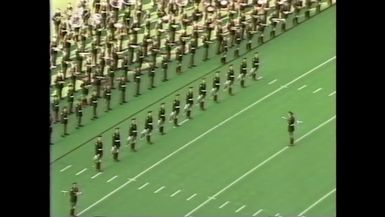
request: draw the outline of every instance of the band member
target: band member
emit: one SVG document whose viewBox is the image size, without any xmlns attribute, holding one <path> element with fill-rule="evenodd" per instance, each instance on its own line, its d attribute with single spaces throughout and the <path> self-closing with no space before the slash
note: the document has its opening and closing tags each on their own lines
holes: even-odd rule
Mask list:
<svg viewBox="0 0 385 217">
<path fill-rule="evenodd" d="M 93 115 L 92 120 L 97 119 L 97 111 L 98 97 L 96 92 L 94 91 L 92 96 L 91 97 L 91 101 L 93 108 Z"/>
<path fill-rule="evenodd" d="M 118 78 L 119 82 L 119 89 L 121 92 L 120 104 L 126 103 L 127 102 L 126 99 L 126 82 L 124 81 L 124 77 L 120 77 Z"/>
<path fill-rule="evenodd" d="M 166 120 L 166 116 L 165 105 L 164 103 L 161 103 L 160 109 L 158 115 L 158 121 L 159 131 L 162 135 L 166 134 L 164 132 L 164 125 Z"/>
<path fill-rule="evenodd" d="M 199 86 L 199 95 L 197 101 L 199 102 L 200 108 L 201 110 L 205 110 L 204 105 L 206 94 L 206 85 L 205 78 L 203 78 Z"/>
<path fill-rule="evenodd" d="M 80 100 L 78 100 L 76 105 L 75 108 L 76 115 L 77 119 L 77 127 L 76 127 L 77 129 L 83 126 L 81 123 L 82 118 L 83 114 L 83 110 L 82 105 Z"/>
<path fill-rule="evenodd" d="M 119 128 L 115 128 L 115 131 L 112 137 L 112 150 L 111 150 L 113 157 L 114 161 L 118 162 L 119 160 L 118 158 L 120 146 L 121 146 L 120 135 Z"/>
<path fill-rule="evenodd" d="M 253 58 L 252 65 L 251 73 L 253 80 L 258 80 L 257 76 L 256 78 L 258 67 L 259 69 L 259 59 L 258 52 L 256 52 Z"/>
<path fill-rule="evenodd" d="M 240 56 L 240 49 L 241 37 L 241 33 L 238 31 L 236 34 L 236 47 L 234 51 L 234 57 L 236 58 Z"/>
<path fill-rule="evenodd" d="M 74 87 L 73 89 L 72 84 L 69 84 L 69 87 L 67 93 L 67 98 L 69 109 L 69 114 L 72 114 L 73 112 L 74 95 Z"/>
<path fill-rule="evenodd" d="M 232 87 L 235 77 L 234 68 L 233 70 L 233 66 L 232 63 L 229 67 L 229 69 L 227 75 L 227 79 L 225 85 L 225 89 L 228 88 L 228 91 L 229 95 L 233 95 L 232 91 Z"/>
<path fill-rule="evenodd" d="M 141 136 L 142 138 L 145 134 L 146 135 L 146 139 L 147 143 L 152 144 L 151 139 L 151 135 L 153 128 L 153 122 L 152 111 L 149 111 L 145 120 L 145 129 L 142 131 Z"/>
<path fill-rule="evenodd" d="M 228 49 L 228 45 L 227 40 L 223 40 L 222 45 L 223 49 L 223 53 L 221 58 L 221 62 L 223 65 L 226 64 L 226 61 Z"/>
<path fill-rule="evenodd" d="M 242 88 L 243 87 L 244 89 L 245 85 L 245 80 L 247 72 L 247 59 L 245 58 L 244 57 L 240 67 L 240 71 L 239 78 L 241 79 L 240 83 Z"/>
<path fill-rule="evenodd" d="M 72 186 L 69 192 L 70 198 L 70 217 L 76 217 L 75 212 L 76 207 L 78 199 L 78 195 L 82 194 L 81 193 L 78 187 L 76 182 L 75 182 L 71 184 L 73 185 Z M 69 191 L 64 191 L 64 193 L 67 193 Z"/>
<path fill-rule="evenodd" d="M 62 89 L 63 91 L 65 81 L 64 80 L 64 75 L 60 72 L 59 72 L 56 77 L 55 80 L 55 85 L 57 93 L 58 96 L 61 101 L 62 98 Z"/>
<path fill-rule="evenodd" d="M 298 120 L 296 123 L 296 120 L 294 116 L 293 112 L 289 111 L 288 113 L 288 117 L 282 117 L 282 118 L 287 120 L 288 125 L 288 129 L 290 140 L 290 145 L 291 147 L 294 143 L 294 136 L 295 126 L 297 122 L 299 122 Z"/>
<path fill-rule="evenodd" d="M 220 85 L 220 78 L 219 71 L 217 71 L 213 80 L 213 84 L 212 93 L 214 97 L 214 101 L 217 102 L 218 102 L 218 96 Z"/>
<path fill-rule="evenodd" d="M 180 110 L 180 105 L 179 94 L 176 94 L 176 98 L 174 100 L 172 107 L 172 112 L 170 116 L 174 123 L 175 128 L 176 127 L 179 126 L 178 121 L 178 117 Z"/>
<path fill-rule="evenodd" d="M 205 50 L 204 58 L 203 61 L 207 61 L 209 58 L 208 59 L 209 51 L 209 45 L 210 43 L 207 37 L 205 36 L 203 36 L 203 42 Z"/>
<path fill-rule="evenodd" d="M 129 136 L 127 140 L 128 144 L 129 142 L 131 146 L 131 151 L 136 152 L 135 145 L 136 145 L 137 135 L 137 127 L 136 120 L 134 117 L 131 121 L 131 124 L 129 130 Z"/>
<path fill-rule="evenodd" d="M 63 132 L 62 137 L 67 136 L 65 135 L 70 135 L 67 133 L 68 117 L 68 112 L 66 107 L 64 107 L 61 113 L 61 121 L 63 125 Z"/>
<path fill-rule="evenodd" d="M 186 113 L 187 118 L 190 119 L 191 119 L 191 112 L 193 105 L 193 87 L 190 87 L 186 95 L 186 103 L 184 109 L 184 110 Z"/>
<path fill-rule="evenodd" d="M 141 75 L 141 71 L 140 67 L 136 67 L 134 76 L 134 80 L 136 84 L 136 93 L 135 95 L 136 97 L 140 95 L 140 89 Z"/>
<path fill-rule="evenodd" d="M 195 67 L 196 65 L 194 63 L 194 59 L 197 47 L 197 40 L 196 42 L 195 40 L 191 42 L 191 49 L 190 54 L 191 52 L 190 62 L 190 66 L 188 67 Z"/>
<path fill-rule="evenodd" d="M 54 112 L 54 123 L 58 123 L 59 121 L 59 105 L 60 101 L 58 97 L 57 98 L 57 94 L 54 94 L 53 99 L 51 105 L 52 105 L 52 109 Z"/>
<path fill-rule="evenodd" d="M 112 95 L 111 87 L 107 85 L 104 89 L 104 99 L 106 99 L 107 109 L 106 107 L 106 112 L 110 111 L 111 109 L 111 93 Z"/>
<path fill-rule="evenodd" d="M 163 72 L 163 78 L 162 80 L 163 82 L 168 80 L 167 77 L 168 64 L 168 60 L 166 56 L 163 56 L 162 59 L 161 66 L 162 64 Z"/>
<path fill-rule="evenodd" d="M 150 79 L 149 86 L 148 90 L 149 89 L 155 88 L 154 82 L 155 72 L 155 65 L 150 65 L 148 74 Z"/>
<path fill-rule="evenodd" d="M 95 144 L 95 152 L 94 159 L 96 167 L 96 169 L 98 172 L 102 172 L 101 167 L 101 161 L 103 154 L 103 146 L 102 137 L 103 136 L 99 135 Z"/>
</svg>

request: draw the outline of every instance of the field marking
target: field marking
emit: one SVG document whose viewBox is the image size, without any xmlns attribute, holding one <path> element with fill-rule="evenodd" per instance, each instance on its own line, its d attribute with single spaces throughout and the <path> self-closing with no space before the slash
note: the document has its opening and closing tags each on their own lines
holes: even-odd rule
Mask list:
<svg viewBox="0 0 385 217">
<path fill-rule="evenodd" d="M 212 197 L 216 197 L 225 191 L 238 182 L 245 177 L 250 174 L 257 169 L 262 166 L 266 163 L 285 151 L 290 147 L 286 146 L 280 150 L 272 155 L 268 158 L 239 177 L 219 191 L 212 196 Z M 336 116 L 334 114 L 334 116 L 326 121 L 319 125 L 315 128 L 305 134 L 295 141 L 298 142 L 309 135 L 315 131 L 328 123 L 334 119 L 335 119 Z M 185 215 L 185 217 L 191 216 L 192 212 L 193 213 L 205 205 L 213 199 L 208 198 L 210 199 L 208 199 L 202 203 Z"/>
<path fill-rule="evenodd" d="M 335 94 L 337 92 L 335 91 L 334 91 L 327 96 L 331 96 Z"/>
<path fill-rule="evenodd" d="M 306 85 L 304 85 L 300 87 L 296 90 L 301 90 L 306 87 L 308 86 Z"/>
<path fill-rule="evenodd" d="M 177 190 L 177 191 L 170 195 L 170 197 L 173 197 L 181 191 L 182 190 Z"/>
<path fill-rule="evenodd" d="M 69 165 L 60 170 L 60 172 L 63 172 L 73 166 L 71 165 Z"/>
<path fill-rule="evenodd" d="M 237 213 L 242 210 L 242 209 L 246 207 L 246 205 L 244 205 L 242 206 L 235 211 L 235 213 Z"/>
<path fill-rule="evenodd" d="M 186 199 L 188 201 L 195 197 L 197 194 L 196 193 L 190 196 L 190 197 Z"/>
<path fill-rule="evenodd" d="M 278 217 L 279 215 L 280 217 L 280 213 L 278 213 L 274 215 Z"/>
<path fill-rule="evenodd" d="M 77 173 L 76 172 L 76 176 L 80 175 L 82 173 L 87 170 L 89 169 L 85 168 L 84 169 L 80 171 Z"/>
<path fill-rule="evenodd" d="M 190 119 L 186 119 L 181 122 L 180 121 L 180 125 L 182 125 Z"/>
<path fill-rule="evenodd" d="M 112 181 L 113 180 L 119 176 L 117 175 L 113 176 L 115 177 L 110 178 L 107 182 L 107 183 Z"/>
<path fill-rule="evenodd" d="M 219 208 L 220 209 L 227 205 L 230 201 L 226 201 L 226 202 L 222 204 Z"/>
<path fill-rule="evenodd" d="M 137 189 L 140 190 L 147 186 L 149 183 L 148 182 L 144 184 Z"/>
<path fill-rule="evenodd" d="M 271 81 L 267 84 L 270 85 L 276 82 L 278 80 L 276 79 Z"/>
<path fill-rule="evenodd" d="M 256 216 L 257 215 L 264 210 L 262 209 L 259 210 L 252 215 L 252 216 Z"/>
<path fill-rule="evenodd" d="M 318 90 L 313 91 L 313 93 L 316 93 L 320 91 L 321 90 L 323 89 L 321 88 L 316 89 Z"/>
<path fill-rule="evenodd" d="M 221 122 L 208 130 L 194 139 L 177 149 L 163 158 L 152 165 L 135 176 L 134 179 L 136 179 L 149 171 L 160 164 L 174 155 L 187 147 L 193 143 L 206 135 L 222 125 L 246 111 L 254 106 L 259 103 L 273 95 L 283 89 L 282 87 L 281 87 L 261 98 L 250 105 Z M 78 217 L 79 216 L 93 207 L 98 204 L 112 195 L 116 192 L 123 188 L 127 185 L 132 182 L 132 180 L 128 180 L 128 181 L 124 183 L 89 206 L 78 213 Z M 315 67 L 294 79 L 285 85 L 289 85 L 295 82 L 305 76 L 309 74 L 319 68 L 328 63 L 336 58 L 336 56 L 333 56 L 333 57 Z"/>
<path fill-rule="evenodd" d="M 91 177 L 91 179 L 93 179 L 100 175 L 101 173 L 102 172 L 98 172 L 98 173 Z"/>
<path fill-rule="evenodd" d="M 156 193 L 155 194 L 159 192 L 166 187 L 164 186 L 163 186 L 159 188 L 155 191 L 152 193 Z"/>
<path fill-rule="evenodd" d="M 304 214 L 315 206 L 330 195 L 336 191 L 336 188 L 334 188 L 334 189 L 322 197 L 318 200 L 303 211 L 297 216 L 303 216 Z"/>
</svg>

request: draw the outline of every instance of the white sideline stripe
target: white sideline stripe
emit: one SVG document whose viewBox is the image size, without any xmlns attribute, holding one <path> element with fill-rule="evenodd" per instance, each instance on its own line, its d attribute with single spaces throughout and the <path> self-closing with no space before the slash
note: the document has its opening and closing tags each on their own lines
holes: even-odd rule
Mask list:
<svg viewBox="0 0 385 217">
<path fill-rule="evenodd" d="M 154 192 L 155 194 L 159 192 L 166 187 L 164 186 L 161 187 L 155 191 Z"/>
<path fill-rule="evenodd" d="M 274 80 L 269 82 L 268 84 L 270 85 L 276 82 L 278 80 L 276 79 Z"/>
<path fill-rule="evenodd" d="M 149 183 L 148 182 L 144 184 L 137 189 L 140 190 L 148 185 Z"/>
<path fill-rule="evenodd" d="M 225 123 L 251 108 L 252 107 L 283 89 L 282 86 L 274 91 L 267 95 L 261 98 L 257 101 L 248 106 L 220 123 L 213 127 L 194 139 L 179 148 L 163 158 L 152 165 L 134 177 L 134 179 L 136 179 L 166 160 L 180 151 L 184 149 L 193 143 Z M 112 195 L 116 192 L 123 188 L 127 185 L 133 181 L 129 180 L 114 190 L 104 196 L 89 206 L 78 213 L 78 217 L 79 216 L 93 207 Z M 336 58 L 336 56 L 333 56 L 333 57 L 324 62 L 305 73 L 299 76 L 286 84 L 287 85 L 289 85 L 307 75 L 326 64 Z"/>
<path fill-rule="evenodd" d="M 304 214 L 315 206 L 330 195 L 336 191 L 336 188 L 334 188 L 334 189 L 322 197 L 318 200 L 303 211 L 297 216 L 303 216 Z"/>
<path fill-rule="evenodd" d="M 212 196 L 212 197 L 216 197 L 238 182 L 245 177 L 266 163 L 283 152 L 289 148 L 290 147 L 286 146 L 280 150 L 259 164 L 248 171 L 228 185 L 222 189 Z M 297 140 L 295 141 L 297 142 L 301 140 L 315 131 L 329 122 L 335 118 L 336 117 L 334 114 L 334 116 L 326 121 L 319 125 L 318 126 L 302 136 Z M 196 211 L 212 200 L 210 197 L 209 199 L 208 199 L 202 203 L 185 215 L 185 217 L 187 217 L 189 216 Z"/>
<path fill-rule="evenodd" d="M 113 177 L 108 180 L 107 183 L 112 181 L 113 180 L 118 177 L 117 175 Z"/>
<path fill-rule="evenodd" d="M 219 208 L 220 209 L 227 205 L 230 201 L 226 201 L 226 202 L 222 204 Z"/>
<path fill-rule="evenodd" d="M 182 190 L 178 190 L 171 195 L 169 196 L 172 197 L 173 197 L 181 191 Z"/>
<path fill-rule="evenodd" d="M 316 90 L 312 92 L 315 93 L 323 89 L 321 88 L 319 88 Z"/>
<path fill-rule="evenodd" d="M 98 173 L 91 177 L 91 179 L 93 179 L 100 175 L 101 173 L 102 172 L 98 172 Z"/>
<path fill-rule="evenodd" d="M 190 196 L 190 197 L 185 200 L 189 201 L 190 200 L 197 195 L 196 193 Z"/>
<path fill-rule="evenodd" d="M 257 215 L 264 210 L 262 209 L 259 210 L 252 215 L 252 216 L 256 216 Z"/>
<path fill-rule="evenodd" d="M 63 172 L 69 168 L 73 166 L 71 165 L 69 165 L 60 170 L 60 172 Z"/>
<path fill-rule="evenodd" d="M 335 94 L 337 92 L 335 91 L 334 91 L 327 96 L 331 96 Z"/>
<path fill-rule="evenodd" d="M 306 85 L 304 85 L 300 87 L 296 90 L 300 90 L 308 86 Z"/>
<path fill-rule="evenodd" d="M 242 209 L 246 207 L 246 205 L 244 205 L 242 206 L 235 211 L 237 213 L 242 210 Z"/>
<path fill-rule="evenodd" d="M 86 168 L 85 168 L 82 170 L 77 173 L 76 172 L 76 176 L 81 174 L 82 173 L 88 169 Z"/>
</svg>

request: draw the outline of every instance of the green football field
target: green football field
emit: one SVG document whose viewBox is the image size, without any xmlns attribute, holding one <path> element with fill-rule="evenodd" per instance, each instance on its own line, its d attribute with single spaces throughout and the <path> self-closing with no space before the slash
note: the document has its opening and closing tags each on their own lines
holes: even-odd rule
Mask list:
<svg viewBox="0 0 385 217">
<path fill-rule="evenodd" d="M 144 92 L 139 98 L 131 98 L 127 104 L 116 107 L 106 114 L 101 106 L 98 120 L 90 122 L 90 110 L 85 114 L 86 126 L 78 130 L 73 129 L 74 123 L 70 123 L 70 136 L 64 138 L 60 137 L 62 126 L 55 126 L 51 151 L 51 217 L 69 217 L 69 197 L 61 192 L 70 188 L 72 182 L 77 182 L 81 191 L 76 211 L 78 216 L 90 216 L 121 217 L 125 216 L 152 217 L 173 217 L 192 216 L 196 217 L 261 216 L 284 216 L 328 217 L 336 215 L 336 98 L 336 10 L 334 6 L 256 49 L 260 52 L 261 65 L 259 69 L 260 81 L 246 80 L 246 88 L 241 88 L 237 79 L 233 96 L 229 96 L 226 91 L 220 91 L 220 103 L 214 103 L 211 97 L 206 98 L 206 111 L 202 112 L 194 105 L 193 120 L 186 121 L 182 112 L 181 127 L 173 128 L 171 123 L 166 124 L 166 135 L 160 136 L 155 129 L 152 145 L 146 144 L 145 140 L 139 140 L 138 152 L 133 153 L 124 144 L 121 149 L 120 162 L 114 162 L 110 153 L 113 129 L 120 126 L 121 137 L 126 138 L 131 117 L 136 117 L 141 131 L 147 110 L 152 110 L 156 117 L 160 102 L 165 102 L 168 115 L 171 110 L 171 103 L 176 93 L 180 93 L 183 108 L 185 94 L 189 86 L 193 86 L 196 100 L 200 78 L 205 77 L 209 88 L 216 70 L 220 70 L 222 87 L 229 64 L 223 66 L 219 65 L 219 57 L 215 57 L 180 76 L 176 76 L 166 83 L 158 83 L 156 90 Z M 103 173 L 97 173 L 93 163 L 95 137 L 102 132 L 104 144 Z M 282 118 L 289 110 L 294 112 L 297 119 L 303 121 L 295 130 L 296 143 L 294 147 L 288 147 L 289 139 L 286 121 Z M 248 58 L 248 67 L 255 52 L 251 51 L 231 62 L 238 73 L 242 57 Z"/>
</svg>

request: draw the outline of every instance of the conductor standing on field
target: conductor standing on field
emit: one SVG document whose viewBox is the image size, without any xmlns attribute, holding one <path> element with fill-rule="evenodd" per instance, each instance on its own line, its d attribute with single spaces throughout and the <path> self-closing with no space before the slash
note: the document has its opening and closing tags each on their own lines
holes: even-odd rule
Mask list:
<svg viewBox="0 0 385 217">
<path fill-rule="evenodd" d="M 70 197 L 70 206 L 71 204 L 70 213 L 70 217 L 74 217 L 76 216 L 75 213 L 76 204 L 77 204 L 78 195 L 81 194 L 81 193 L 78 187 L 76 182 L 74 182 L 73 184 L 72 182 L 72 186 L 70 190 L 71 191 L 62 191 L 65 193 L 69 193 Z"/>
<path fill-rule="evenodd" d="M 289 111 L 288 114 L 289 117 L 288 118 L 284 117 L 281 117 L 287 120 L 288 125 L 288 129 L 290 140 L 290 145 L 291 147 L 294 143 L 294 135 L 296 120 L 294 116 L 293 112 Z"/>
</svg>

